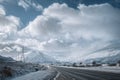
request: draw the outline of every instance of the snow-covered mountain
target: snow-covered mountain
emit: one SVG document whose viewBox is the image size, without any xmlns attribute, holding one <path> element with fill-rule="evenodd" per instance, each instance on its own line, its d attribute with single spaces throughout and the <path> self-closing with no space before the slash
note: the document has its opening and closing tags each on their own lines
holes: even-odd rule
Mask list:
<svg viewBox="0 0 120 80">
<path fill-rule="evenodd" d="M 0 55 L 7 57 L 11 57 L 15 59 L 15 60 L 19 60 L 23 59 L 22 56 L 24 51 L 24 55 L 26 62 L 43 63 L 51 63 L 49 62 L 53 63 L 51 62 L 56 62 L 56 60 L 52 58 L 52 57 L 45 54 L 37 50 L 35 50 L 31 48 L 26 47 L 18 44 L 10 43 L 6 43 L 4 44 L 0 44 Z"/>
<path fill-rule="evenodd" d="M 26 58 L 26 62 L 30 62 L 34 63 L 38 62 L 36 63 L 54 63 L 56 60 L 47 55 L 42 53 L 38 51 L 32 51 L 28 52 L 25 56 L 26 56 L 25 60 Z"/>
<path fill-rule="evenodd" d="M 111 63 L 115 63 L 119 61 L 120 59 L 120 42 L 110 42 L 112 43 L 98 50 L 94 50 L 96 51 L 90 53 L 86 56 L 83 58 L 85 62 L 89 63 L 93 61 L 97 61 L 102 63 L 106 63 L 110 62 Z M 29 48 L 24 46 L 25 61 L 27 62 L 40 63 L 53 63 L 58 61 L 56 60 L 52 57 L 47 55 L 48 54 L 43 53 L 38 50 L 33 50 L 35 49 Z M 6 44 L 8 43 L 4 44 L 0 44 L 0 55 L 7 57 L 11 57 L 17 60 L 20 60 L 21 59 L 21 55 L 23 52 L 23 46 L 18 44 L 10 43 Z"/>
<path fill-rule="evenodd" d="M 90 63 L 88 62 L 96 61 L 102 63 L 115 63 L 119 61 L 120 59 L 120 42 L 115 42 L 105 47 L 95 51 L 87 56 L 85 58 L 85 62 Z"/>
</svg>

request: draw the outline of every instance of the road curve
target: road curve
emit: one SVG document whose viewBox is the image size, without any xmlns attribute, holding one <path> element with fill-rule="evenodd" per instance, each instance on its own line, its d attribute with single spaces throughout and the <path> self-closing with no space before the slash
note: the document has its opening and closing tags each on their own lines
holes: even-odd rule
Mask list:
<svg viewBox="0 0 120 80">
<path fill-rule="evenodd" d="M 53 67 L 57 69 L 56 70 L 61 74 L 55 79 L 58 80 L 120 80 L 120 74 L 116 73 L 105 72 L 99 71 L 86 70 L 80 69 L 67 68 L 61 67 L 55 67 Z"/>
</svg>

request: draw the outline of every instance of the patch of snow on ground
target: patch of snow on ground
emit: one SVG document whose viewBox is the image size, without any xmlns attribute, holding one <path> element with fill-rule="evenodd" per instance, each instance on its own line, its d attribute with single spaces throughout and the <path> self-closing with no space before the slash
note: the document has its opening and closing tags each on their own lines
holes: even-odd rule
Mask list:
<svg viewBox="0 0 120 80">
<path fill-rule="evenodd" d="M 39 71 L 30 73 L 22 76 L 21 77 L 17 77 L 11 80 L 44 80 L 46 77 L 51 75 L 52 73 L 53 75 L 53 71 L 48 69 L 48 70 Z"/>
</svg>

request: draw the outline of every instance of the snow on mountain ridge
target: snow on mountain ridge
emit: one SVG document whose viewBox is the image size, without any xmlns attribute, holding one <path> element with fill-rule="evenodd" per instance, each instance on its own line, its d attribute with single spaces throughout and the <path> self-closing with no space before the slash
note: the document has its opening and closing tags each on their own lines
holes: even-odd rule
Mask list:
<svg viewBox="0 0 120 80">
<path fill-rule="evenodd" d="M 35 62 L 40 63 L 49 63 L 57 61 L 56 60 L 47 55 L 42 53 L 38 51 L 30 51 L 32 52 L 28 52 L 25 56 L 26 56 L 25 60 L 26 58 L 26 62 L 30 62 L 37 63 Z M 33 55 L 33 53 L 34 53 L 34 54 Z"/>
<path fill-rule="evenodd" d="M 109 62 L 114 63 L 115 61 L 115 63 L 120 60 L 120 42 L 115 42 L 117 43 L 112 43 L 109 45 L 105 47 L 95 51 L 84 58 L 86 62 L 97 61 L 104 63 Z"/>
<path fill-rule="evenodd" d="M 42 63 L 47 62 L 45 63 L 50 62 L 55 62 L 56 60 L 50 56 L 47 55 L 37 50 L 35 50 L 31 48 L 29 48 L 25 46 L 17 44 L 11 43 L 9 44 L 0 44 L 1 45 L 0 48 L 0 55 L 8 57 L 11 57 L 17 60 L 20 60 L 23 52 L 24 52 L 24 54 L 26 62 L 32 62 L 37 63 L 41 62 Z"/>
</svg>

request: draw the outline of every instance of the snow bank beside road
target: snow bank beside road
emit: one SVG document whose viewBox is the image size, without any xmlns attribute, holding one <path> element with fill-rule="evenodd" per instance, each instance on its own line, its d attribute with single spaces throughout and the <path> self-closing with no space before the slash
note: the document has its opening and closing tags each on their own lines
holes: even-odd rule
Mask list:
<svg viewBox="0 0 120 80">
<path fill-rule="evenodd" d="M 53 76 L 55 73 L 55 71 L 51 69 L 47 69 L 49 70 L 46 70 L 34 72 L 24 75 L 23 76 L 12 79 L 13 80 L 43 80 L 47 78 L 51 78 L 47 76 Z"/>
</svg>

